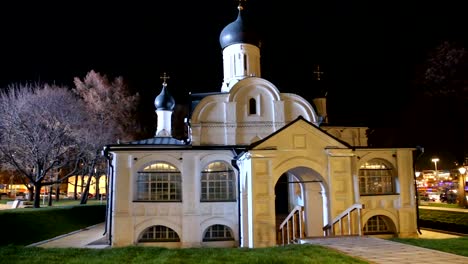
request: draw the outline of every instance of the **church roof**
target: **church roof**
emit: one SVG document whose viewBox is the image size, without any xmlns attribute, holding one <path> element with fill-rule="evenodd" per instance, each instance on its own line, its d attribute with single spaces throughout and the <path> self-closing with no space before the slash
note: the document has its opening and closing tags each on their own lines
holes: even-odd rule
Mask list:
<svg viewBox="0 0 468 264">
<path fill-rule="evenodd" d="M 222 31 L 219 38 L 220 44 L 222 49 L 230 45 L 240 43 L 246 43 L 254 45 L 259 47 L 259 39 L 254 29 L 246 19 L 244 14 L 243 7 L 239 4 L 238 8 L 239 12 L 236 20 L 227 25 Z"/>
<path fill-rule="evenodd" d="M 175 101 L 174 99 L 168 91 L 167 89 L 167 85 L 164 81 L 163 86 L 161 92 L 155 99 L 154 103 L 156 110 L 168 110 L 172 111 L 174 109 L 175 105 Z"/>
</svg>

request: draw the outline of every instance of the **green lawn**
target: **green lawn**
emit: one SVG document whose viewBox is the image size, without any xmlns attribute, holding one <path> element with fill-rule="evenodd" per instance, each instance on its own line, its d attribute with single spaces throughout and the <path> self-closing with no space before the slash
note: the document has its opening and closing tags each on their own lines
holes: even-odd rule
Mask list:
<svg viewBox="0 0 468 264">
<path fill-rule="evenodd" d="M 416 246 L 447 252 L 468 257 L 468 237 L 459 237 L 461 238 L 437 239 L 420 239 L 416 238 L 412 239 L 392 238 L 391 240 L 397 242 L 409 244 Z"/>
<path fill-rule="evenodd" d="M 15 263 L 48 264 L 90 264 L 97 263 L 101 264 L 126 263 L 200 263 L 280 263 L 290 264 L 311 263 L 368 263 L 365 261 L 342 254 L 337 251 L 316 245 L 300 244 L 256 249 L 234 248 L 205 248 L 171 249 L 152 247 L 132 246 L 128 247 L 101 249 L 45 248 L 32 247 L 10 246 L 0 247 L 0 263 L 17 264 Z M 389 239 L 393 241 L 433 249 L 464 256 L 468 256 L 468 237 L 441 239 Z"/>
<path fill-rule="evenodd" d="M 436 202 L 423 202 L 419 205 L 424 206 L 438 207 L 449 208 L 459 208 L 461 207 L 457 204 L 452 204 Z"/>
<path fill-rule="evenodd" d="M 247 264 L 264 263 L 283 263 L 287 264 L 314 263 L 326 264 L 349 263 L 367 263 L 366 261 L 360 260 L 317 245 L 290 245 L 282 247 L 275 247 L 255 249 L 233 248 L 201 248 L 179 249 L 171 249 L 152 247 L 136 247 L 138 246 L 107 249 L 49 249 L 26 247 L 28 248 L 11 246 L 0 248 L 0 263 L 17 264 L 15 263 L 42 264 L 64 264 L 68 263 L 79 264 L 90 264 L 97 263 L 101 264 L 130 263 L 164 263 L 173 264 L 182 263 L 186 264 L 213 263 L 243 263 Z"/>
</svg>

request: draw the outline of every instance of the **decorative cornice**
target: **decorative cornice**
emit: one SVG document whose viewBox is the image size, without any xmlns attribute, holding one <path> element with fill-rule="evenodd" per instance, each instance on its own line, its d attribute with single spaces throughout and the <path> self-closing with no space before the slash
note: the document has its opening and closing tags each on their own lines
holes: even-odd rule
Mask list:
<svg viewBox="0 0 468 264">
<path fill-rule="evenodd" d="M 206 122 L 194 124 L 192 124 L 192 128 L 197 128 L 208 127 L 217 128 L 215 127 L 222 128 L 231 128 L 260 127 L 281 127 L 285 125 L 287 123 L 283 122 L 271 122 L 259 121 L 255 121 L 253 122 L 242 122 L 234 123 L 212 122 Z"/>
</svg>

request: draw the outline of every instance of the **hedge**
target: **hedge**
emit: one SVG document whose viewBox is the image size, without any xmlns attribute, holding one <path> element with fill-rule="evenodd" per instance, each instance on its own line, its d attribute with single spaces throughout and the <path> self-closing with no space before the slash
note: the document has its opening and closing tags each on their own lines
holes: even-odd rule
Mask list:
<svg viewBox="0 0 468 264">
<path fill-rule="evenodd" d="M 446 231 L 460 233 L 464 234 L 468 234 L 468 213 L 462 212 L 458 212 L 441 210 L 419 209 L 419 225 L 420 227 Z"/>
<path fill-rule="evenodd" d="M 0 223 L 2 231 L 0 231 L 0 246 L 9 245 L 27 245 L 74 231 L 100 223 L 105 222 L 105 215 L 106 205 L 76 205 L 74 206 L 38 208 L 27 208 L 11 210 L 0 210 Z"/>
</svg>

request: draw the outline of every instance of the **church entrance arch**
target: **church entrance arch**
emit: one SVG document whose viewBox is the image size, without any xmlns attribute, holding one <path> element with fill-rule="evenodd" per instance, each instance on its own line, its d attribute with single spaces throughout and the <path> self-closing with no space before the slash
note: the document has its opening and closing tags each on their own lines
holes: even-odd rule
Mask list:
<svg viewBox="0 0 468 264">
<path fill-rule="evenodd" d="M 328 200 L 328 187 L 322 176 L 313 169 L 306 167 L 295 167 L 283 173 L 278 179 L 275 185 L 275 206 L 276 226 L 279 227 L 285 220 L 292 210 L 298 206 L 302 207 L 304 218 L 304 236 L 323 236 L 323 228 L 328 222 L 329 211 Z"/>
</svg>

